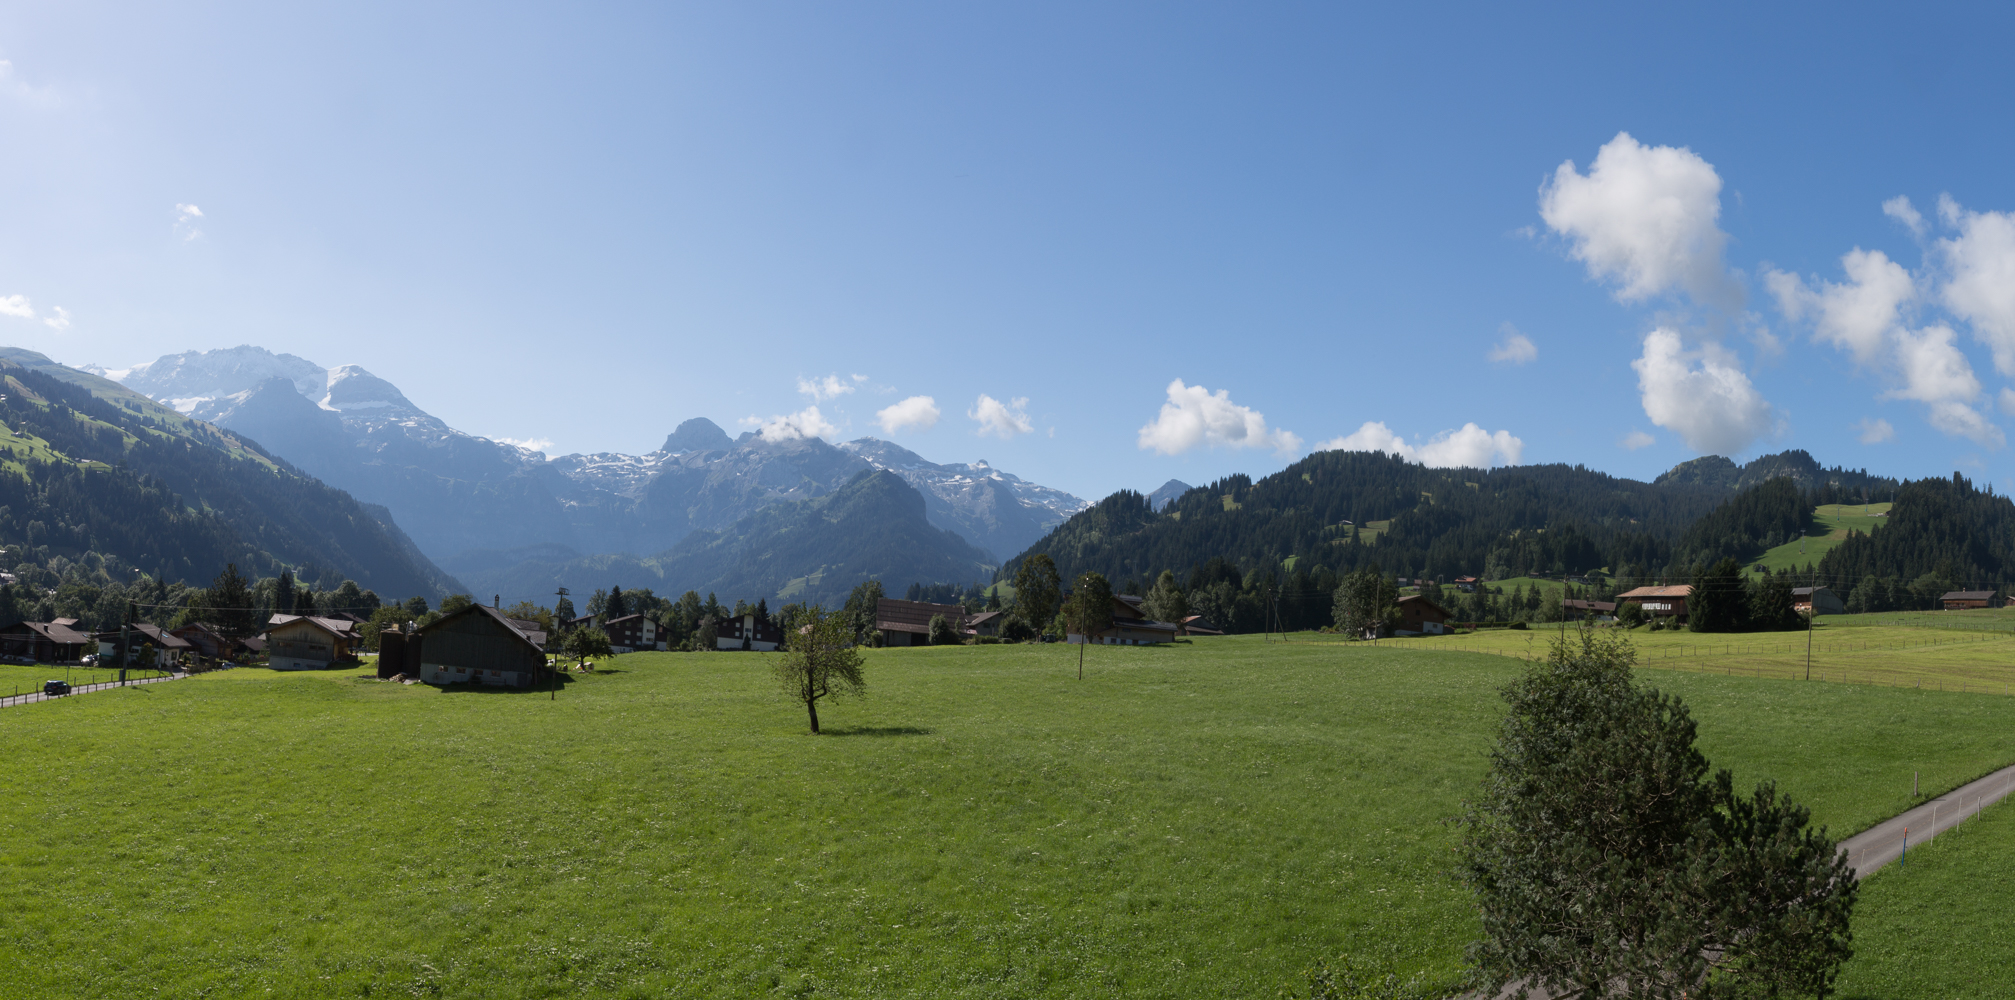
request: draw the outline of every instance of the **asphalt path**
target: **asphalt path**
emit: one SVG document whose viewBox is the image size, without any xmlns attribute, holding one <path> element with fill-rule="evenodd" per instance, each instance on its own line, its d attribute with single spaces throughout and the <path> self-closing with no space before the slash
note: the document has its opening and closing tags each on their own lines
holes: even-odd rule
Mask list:
<svg viewBox="0 0 2015 1000">
<path fill-rule="evenodd" d="M 1847 854 L 1857 878 L 1863 877 L 1904 856 L 1906 833 L 1909 844 L 1921 844 L 1977 815 L 1981 809 L 1998 801 L 2015 789 L 2015 765 L 1991 773 L 1944 794 L 1926 800 L 1919 805 L 1840 842 L 1840 849 Z"/>
<path fill-rule="evenodd" d="M 130 679 L 124 682 L 113 681 L 74 686 L 69 695 L 46 695 L 39 691 L 19 695 L 0 698 L 0 707 L 8 707 L 64 698 L 86 693 L 135 685 L 164 682 L 184 678 L 187 674 L 171 674 L 163 676 Z"/>
</svg>

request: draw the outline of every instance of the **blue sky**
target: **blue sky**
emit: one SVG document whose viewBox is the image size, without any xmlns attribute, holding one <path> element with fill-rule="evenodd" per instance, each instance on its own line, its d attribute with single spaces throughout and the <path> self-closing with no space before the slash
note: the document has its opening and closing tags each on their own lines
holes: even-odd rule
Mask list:
<svg viewBox="0 0 2015 1000">
<path fill-rule="evenodd" d="M 1387 447 L 1434 462 L 1574 462 L 1643 479 L 1704 450 L 1742 457 L 1799 446 L 1826 462 L 1915 477 L 1963 472 L 2008 487 L 2015 359 L 2015 72 L 1997 46 L 2011 34 L 2008 8 L 1698 6 L 1652 14 L 1619 6 L 1342 8 L 1335 5 L 428 5 L 112 5 L 65 2 L 0 9 L 0 339 L 75 364 L 127 365 L 166 353 L 250 343 L 381 374 L 455 427 L 575 451 L 649 451 L 682 418 L 707 415 L 731 430 L 888 437 L 938 462 L 976 459 L 1085 496 L 1276 468 L 1318 446 Z"/>
</svg>

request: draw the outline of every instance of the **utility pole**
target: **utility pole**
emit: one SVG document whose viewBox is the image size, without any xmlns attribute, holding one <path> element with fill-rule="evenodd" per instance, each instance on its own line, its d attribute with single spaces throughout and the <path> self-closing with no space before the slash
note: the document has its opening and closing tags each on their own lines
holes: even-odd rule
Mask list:
<svg viewBox="0 0 2015 1000">
<path fill-rule="evenodd" d="M 1816 587 L 1810 598 L 1810 604 L 1807 615 L 1808 625 L 1808 643 L 1805 679 L 1809 682 L 1811 671 L 1812 636 L 1814 621 L 1816 614 Z"/>
</svg>

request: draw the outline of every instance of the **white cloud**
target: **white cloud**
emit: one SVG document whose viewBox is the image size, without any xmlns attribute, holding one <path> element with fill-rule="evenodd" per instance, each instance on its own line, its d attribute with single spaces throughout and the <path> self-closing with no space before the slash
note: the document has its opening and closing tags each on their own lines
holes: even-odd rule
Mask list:
<svg viewBox="0 0 2015 1000">
<path fill-rule="evenodd" d="M 1299 452 L 1302 442 L 1297 435 L 1283 429 L 1269 429 L 1262 413 L 1230 401 L 1226 389 L 1213 394 L 1202 386 L 1187 386 L 1179 377 L 1168 384 L 1167 398 L 1156 419 L 1138 430 L 1138 447 L 1171 455 L 1186 451 L 1200 444 L 1240 448 L 1255 447 L 1270 448 L 1285 456 Z"/>
<path fill-rule="evenodd" d="M 54 306 L 53 311 L 54 315 L 45 318 L 42 322 L 53 329 L 60 331 L 68 329 L 71 325 L 70 313 L 64 307 Z"/>
<path fill-rule="evenodd" d="M 927 429 L 935 425 L 941 414 L 932 396 L 913 396 L 878 411 L 876 417 L 878 423 L 886 434 L 892 435 L 905 428 Z"/>
<path fill-rule="evenodd" d="M 1951 275 L 1941 292 L 1944 305 L 1971 325 L 1974 337 L 1991 349 L 1997 370 L 2015 376 L 2015 214 L 1998 212 L 1968 212 L 1948 197 L 1940 197 L 1940 216 L 1960 232 L 1956 237 L 1938 241 L 1938 248 Z"/>
<path fill-rule="evenodd" d="M 498 442 L 531 451 L 540 452 L 548 451 L 555 443 L 550 439 L 535 437 L 520 439 L 508 437 L 498 437 L 494 439 Z"/>
<path fill-rule="evenodd" d="M 1700 454 L 1737 455 L 1771 427 L 1774 416 L 1770 405 L 1726 353 L 1712 345 L 1689 355 L 1679 333 L 1663 326 L 1645 337 L 1642 356 L 1631 364 L 1639 375 L 1642 406 L 1653 423 L 1679 434 L 1689 448 Z"/>
<path fill-rule="evenodd" d="M 1430 467 L 1492 468 L 1501 465 L 1517 465 L 1522 455 L 1523 441 L 1506 431 L 1488 432 L 1471 421 L 1458 430 L 1441 432 L 1420 447 L 1413 446 L 1382 422 L 1368 421 L 1352 434 L 1318 443 L 1312 450 L 1373 451 L 1394 455 Z"/>
<path fill-rule="evenodd" d="M 992 434 L 1006 440 L 1019 433 L 1033 432 L 1033 425 L 1025 410 L 1029 400 L 1025 397 L 1016 397 L 1005 403 L 980 393 L 974 406 L 966 415 L 980 424 L 978 435 Z"/>
<path fill-rule="evenodd" d="M 203 235 L 202 229 L 195 227 L 195 220 L 203 218 L 204 214 L 200 208 L 193 204 L 177 203 L 175 207 L 177 215 L 175 230 L 185 242 L 193 240 Z"/>
<path fill-rule="evenodd" d="M 29 300 L 25 295 L 16 294 L 0 297 L 0 316 L 6 316 L 32 320 L 36 318 L 36 314 Z"/>
<path fill-rule="evenodd" d="M 1883 202 L 1882 209 L 1884 214 L 1904 224 L 1915 235 L 1920 238 L 1926 233 L 1926 226 L 1923 216 L 1914 207 L 1907 197 L 1901 195 Z"/>
<path fill-rule="evenodd" d="M 1541 191 L 1540 213 L 1548 226 L 1571 241 L 1573 257 L 1585 263 L 1592 277 L 1614 283 L 1618 301 L 1640 301 L 1680 289 L 1698 301 L 1733 311 L 1741 305 L 1742 291 L 1722 263 L 1726 235 L 1718 227 L 1720 179 L 1713 166 L 1686 148 L 1643 146 L 1627 133 L 1620 133 L 1600 149 L 1586 176 L 1570 161 L 1563 162 Z"/>
<path fill-rule="evenodd" d="M 1506 362 L 1516 365 L 1521 365 L 1536 359 L 1538 354 L 1536 345 L 1507 321 L 1500 326 L 1501 340 L 1490 350 L 1489 359 L 1493 362 Z"/>
<path fill-rule="evenodd" d="M 1862 444 L 1874 444 L 1888 441 L 1894 438 L 1894 429 L 1886 420 L 1865 418 L 1855 424 L 1853 428 Z"/>
<path fill-rule="evenodd" d="M 1998 398 L 1999 407 L 2004 414 L 2015 415 L 2015 389 L 2004 388 L 2000 392 Z"/>
<path fill-rule="evenodd" d="M 1645 432 L 1634 430 L 1619 441 L 1619 445 L 1627 450 L 1636 450 L 1656 444 L 1656 440 L 1653 436 Z"/>
<path fill-rule="evenodd" d="M 1938 323 L 1914 331 L 1905 325 L 1904 309 L 1919 298 L 1917 278 L 1880 252 L 1854 249 L 1840 259 L 1849 281 L 1841 285 L 1816 280 L 1816 289 L 1799 276 L 1771 270 L 1764 277 L 1787 317 L 1796 320 L 1811 317 L 1815 338 L 1848 352 L 1857 365 L 1882 372 L 1895 385 L 1880 398 L 1913 400 L 1927 404 L 1929 422 L 1939 430 L 1990 445 L 2002 444 L 2003 433 L 1972 405 L 1982 394 L 1981 386 L 1950 327 Z"/>
<path fill-rule="evenodd" d="M 800 376 L 797 381 L 797 391 L 812 398 L 817 403 L 855 392 L 855 386 L 846 382 L 838 374 L 830 374 L 818 379 L 807 379 Z"/>
<path fill-rule="evenodd" d="M 753 416 L 741 419 L 740 423 L 757 429 L 758 435 L 764 440 L 773 442 L 815 437 L 829 437 L 838 435 L 839 429 L 824 418 L 815 404 L 797 413 L 772 417 L 767 419 Z"/>
</svg>

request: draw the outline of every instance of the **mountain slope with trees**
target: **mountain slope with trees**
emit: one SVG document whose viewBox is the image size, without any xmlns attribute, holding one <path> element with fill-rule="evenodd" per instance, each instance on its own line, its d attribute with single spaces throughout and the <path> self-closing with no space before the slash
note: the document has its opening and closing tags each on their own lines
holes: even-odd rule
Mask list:
<svg viewBox="0 0 2015 1000">
<path fill-rule="evenodd" d="M 292 573 L 331 586 L 345 578 L 386 594 L 438 596 L 453 590 L 455 582 L 422 557 L 383 514 L 279 461 L 249 440 L 163 406 L 108 380 L 66 368 L 32 352 L 9 349 L 1 353 L 0 446 L 0 543 L 9 547 L 9 561 L 46 566 L 57 560 L 107 565 L 130 579 L 136 571 L 167 582 L 204 583 L 229 562 L 253 577 Z"/>
</svg>

